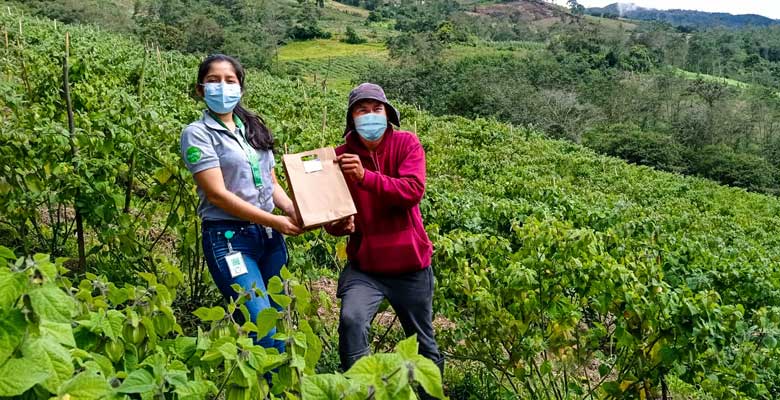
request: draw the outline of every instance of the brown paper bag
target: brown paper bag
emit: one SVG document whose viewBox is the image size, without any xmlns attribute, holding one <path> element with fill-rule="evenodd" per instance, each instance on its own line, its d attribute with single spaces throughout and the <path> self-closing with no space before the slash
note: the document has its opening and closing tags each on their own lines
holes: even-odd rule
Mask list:
<svg viewBox="0 0 780 400">
<path fill-rule="evenodd" d="M 283 155 L 282 159 L 285 172 L 294 204 L 302 227 L 308 229 L 321 226 L 358 213 L 345 179 L 338 163 L 334 162 L 337 158 L 334 148 L 326 147 L 300 153 Z"/>
</svg>

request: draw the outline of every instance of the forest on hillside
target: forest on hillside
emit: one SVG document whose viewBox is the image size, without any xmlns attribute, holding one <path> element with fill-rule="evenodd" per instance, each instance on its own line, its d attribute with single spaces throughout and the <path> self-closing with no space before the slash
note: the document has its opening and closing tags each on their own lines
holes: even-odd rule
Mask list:
<svg viewBox="0 0 780 400">
<path fill-rule="evenodd" d="M 94 23 L 118 32 L 135 33 L 140 39 L 167 49 L 203 53 L 216 50 L 236 55 L 248 65 L 268 69 L 282 76 L 297 73 L 280 68 L 274 61 L 279 48 L 294 41 L 349 36 L 354 43 L 366 42 L 359 29 L 386 29 L 380 37 L 389 50 L 390 62 L 375 67 L 356 59 L 348 80 L 372 80 L 384 85 L 391 95 L 437 114 L 492 117 L 517 125 L 541 129 L 552 137 L 582 143 L 604 153 L 658 169 L 701 176 L 756 191 L 776 193 L 780 187 L 780 94 L 780 27 L 747 27 L 735 30 L 714 26 L 684 32 L 663 21 L 610 23 L 585 16 L 575 0 L 571 10 L 553 9 L 562 17 L 540 24 L 534 7 L 515 13 L 481 2 L 447 0 L 423 2 L 353 0 L 342 3 L 365 8 L 368 16 L 341 20 L 318 1 L 280 1 L 246 0 L 225 3 L 218 0 L 134 1 L 121 12 L 121 1 L 114 6 L 64 0 L 37 0 L 25 4 L 35 13 L 69 22 Z M 344 25 L 332 32 L 323 27 Z"/>
</svg>

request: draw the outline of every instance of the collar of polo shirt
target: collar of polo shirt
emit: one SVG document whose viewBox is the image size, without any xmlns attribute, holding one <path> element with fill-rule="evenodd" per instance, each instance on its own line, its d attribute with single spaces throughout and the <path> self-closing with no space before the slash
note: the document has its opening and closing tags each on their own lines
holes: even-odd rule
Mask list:
<svg viewBox="0 0 780 400">
<path fill-rule="evenodd" d="M 204 110 L 204 122 L 207 127 L 211 129 L 218 130 L 222 130 L 230 132 L 223 122 L 213 115 L 209 110 Z M 237 128 L 243 132 L 244 128 L 243 122 L 234 114 L 233 119 L 235 123 Z"/>
</svg>

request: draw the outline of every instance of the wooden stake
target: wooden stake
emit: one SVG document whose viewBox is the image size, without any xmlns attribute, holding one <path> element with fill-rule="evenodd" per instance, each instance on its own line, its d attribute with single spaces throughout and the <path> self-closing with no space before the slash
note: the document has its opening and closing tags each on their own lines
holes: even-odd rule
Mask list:
<svg viewBox="0 0 780 400">
<path fill-rule="evenodd" d="M 324 147 L 325 145 L 325 139 L 327 123 L 327 106 L 325 106 L 323 110 L 322 122 L 321 139 L 320 147 Z"/>
<path fill-rule="evenodd" d="M 20 18 L 19 23 L 19 28 L 20 34 L 17 39 L 17 43 L 19 51 L 20 62 L 22 69 L 22 76 L 21 76 L 27 90 L 28 98 L 32 101 L 33 94 L 29 80 L 24 55 L 24 45 L 23 36 L 22 21 Z"/>
<path fill-rule="evenodd" d="M 75 126 L 72 102 L 70 94 L 69 77 L 69 57 L 70 39 L 69 32 L 66 32 L 65 39 L 65 52 L 63 62 L 63 92 L 67 109 L 69 135 L 69 139 L 74 166 L 78 167 L 75 161 L 78 153 L 78 148 L 75 139 Z M 75 218 L 76 222 L 78 253 L 78 271 L 85 272 L 86 265 L 85 244 L 83 220 L 80 208 L 77 201 L 80 197 L 80 190 L 77 186 L 74 200 Z M 77 167 L 75 172 L 78 174 Z"/>
</svg>

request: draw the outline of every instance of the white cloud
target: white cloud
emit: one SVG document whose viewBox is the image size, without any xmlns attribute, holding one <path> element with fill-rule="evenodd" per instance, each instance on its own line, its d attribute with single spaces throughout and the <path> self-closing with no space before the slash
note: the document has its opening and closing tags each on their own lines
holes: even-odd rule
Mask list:
<svg viewBox="0 0 780 400">
<path fill-rule="evenodd" d="M 738 1 L 728 0 L 623 0 L 619 2 L 634 3 L 640 7 L 662 9 L 680 9 L 697 10 L 713 12 L 725 12 L 735 14 L 757 14 L 766 16 L 771 18 L 780 19 L 780 1 L 774 0 L 742 0 Z M 580 3 L 587 7 L 600 7 L 617 2 L 619 0 L 579 0 Z M 556 3 L 565 5 L 566 0 L 554 0 Z"/>
</svg>

